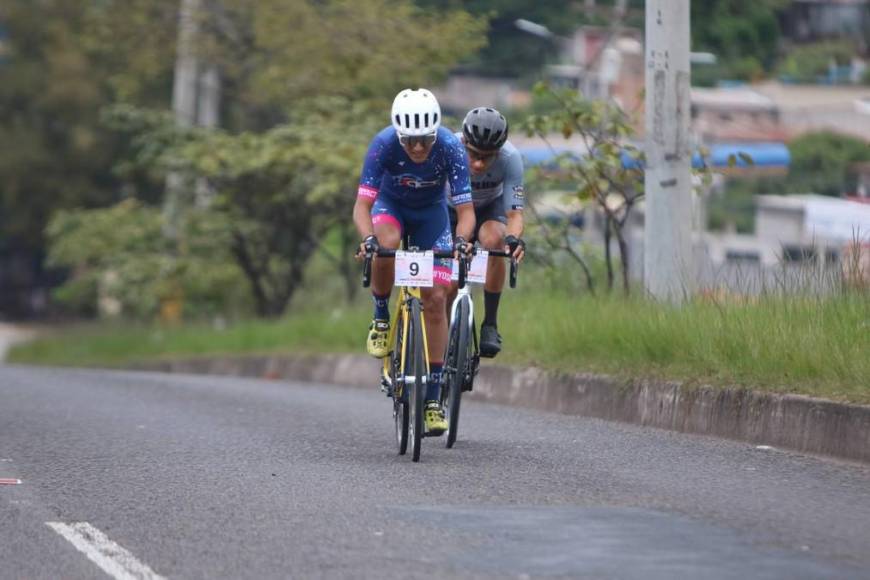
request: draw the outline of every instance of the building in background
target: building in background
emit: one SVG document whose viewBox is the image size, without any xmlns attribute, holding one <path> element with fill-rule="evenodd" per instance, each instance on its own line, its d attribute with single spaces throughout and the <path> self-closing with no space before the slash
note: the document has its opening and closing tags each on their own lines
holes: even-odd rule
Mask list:
<svg viewBox="0 0 870 580">
<path fill-rule="evenodd" d="M 863 46 L 863 50 L 867 50 L 867 44 L 870 39 L 870 0 L 792 0 L 791 4 L 782 14 L 781 23 L 785 36 L 796 42 L 808 42 L 829 39 L 851 38 Z"/>
</svg>

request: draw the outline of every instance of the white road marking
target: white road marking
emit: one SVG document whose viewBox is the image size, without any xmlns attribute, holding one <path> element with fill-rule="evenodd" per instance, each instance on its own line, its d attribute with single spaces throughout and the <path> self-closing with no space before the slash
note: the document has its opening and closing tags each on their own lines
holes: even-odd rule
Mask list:
<svg viewBox="0 0 870 580">
<path fill-rule="evenodd" d="M 162 576 L 158 575 L 146 565 L 140 562 L 128 551 L 112 541 L 102 532 L 86 522 L 67 524 L 60 522 L 46 522 L 46 524 L 67 540 L 101 569 L 110 576 L 118 580 L 165 580 Z"/>
</svg>

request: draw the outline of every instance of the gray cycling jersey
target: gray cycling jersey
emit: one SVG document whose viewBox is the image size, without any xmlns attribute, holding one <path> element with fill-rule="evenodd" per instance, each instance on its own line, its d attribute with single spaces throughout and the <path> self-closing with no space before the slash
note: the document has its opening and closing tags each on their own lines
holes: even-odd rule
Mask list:
<svg viewBox="0 0 870 580">
<path fill-rule="evenodd" d="M 522 210 L 524 206 L 524 168 L 521 154 L 508 139 L 500 149 L 497 157 L 492 163 L 485 173 L 479 174 L 471 173 L 472 197 L 475 208 L 485 206 L 502 196 L 505 211 Z M 452 205 L 451 196 L 447 195 L 448 202 Z M 458 131 L 457 136 L 461 137 L 462 133 Z"/>
</svg>

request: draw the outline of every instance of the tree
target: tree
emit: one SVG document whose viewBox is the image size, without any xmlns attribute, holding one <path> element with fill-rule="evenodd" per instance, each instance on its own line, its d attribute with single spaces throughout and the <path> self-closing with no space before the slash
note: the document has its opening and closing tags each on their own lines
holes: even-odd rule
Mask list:
<svg viewBox="0 0 870 580">
<path fill-rule="evenodd" d="M 58 209 L 107 207 L 128 196 L 152 203 L 160 202 L 165 165 L 142 163 L 145 156 L 154 161 L 162 155 L 145 147 L 168 147 L 176 140 L 167 129 L 164 143 L 152 133 L 142 141 L 132 132 L 113 132 L 101 123 L 100 111 L 114 102 L 168 110 L 177 32 L 178 0 L 42 0 L 37 7 L 28 0 L 7 0 L 0 8 L 0 18 L 7 33 L 5 58 L 0 68 L 0 252 L 18 251 L 38 265 L 45 246 L 43 232 L 50 214 Z M 402 86 L 435 82 L 460 58 L 484 44 L 486 21 L 459 10 L 436 14 L 420 10 L 407 0 L 215 0 L 204 3 L 199 54 L 220 66 L 225 85 L 221 124 L 230 132 L 215 137 L 223 147 L 232 141 L 243 149 L 256 146 L 231 138 L 245 131 L 267 131 L 279 124 L 296 123 L 312 99 L 347 108 L 316 117 L 342 116 L 344 125 L 326 123 L 337 139 L 360 139 L 363 148 L 368 137 L 356 134 L 356 127 L 367 125 L 372 109 L 350 109 L 349 102 L 375 102 L 384 125 L 389 96 Z M 336 142 L 312 141 L 309 146 L 335 148 Z M 329 154 L 315 148 L 308 153 L 315 158 Z M 367 116 L 355 119 L 345 114 L 350 110 Z M 343 101 L 330 101 L 329 96 L 344 96 Z M 127 156 L 136 151 L 135 163 Z"/>
<path fill-rule="evenodd" d="M 227 248 L 248 281 L 258 316 L 279 316 L 303 282 L 304 268 L 326 234 L 333 227 L 347 223 L 360 164 L 369 138 L 379 126 L 365 106 L 334 98 L 294 114 L 287 123 L 262 133 L 248 132 L 234 134 L 224 131 L 177 127 L 168 115 L 120 107 L 114 112 L 113 123 L 137 136 L 133 141 L 138 157 L 130 162 L 183 174 L 190 189 L 198 179 L 205 179 L 214 194 L 210 209 L 222 216 L 227 228 Z M 346 247 L 348 260 L 352 250 Z"/>
<path fill-rule="evenodd" d="M 771 70 L 777 60 L 779 40 L 782 35 L 776 13 L 790 4 L 789 0 L 696 0 L 691 3 L 692 41 L 693 50 L 712 52 L 718 56 L 725 74 L 734 78 L 751 79 Z"/>
<path fill-rule="evenodd" d="M 408 0 L 221 0 L 203 15 L 201 54 L 219 66 L 225 85 L 225 94 L 230 103 L 224 116 L 224 127 L 231 130 L 263 130 L 286 121 L 299 102 L 330 96 L 338 96 L 353 101 L 389 98 L 404 86 L 429 86 L 439 80 L 462 57 L 476 51 L 485 43 L 486 20 L 457 9 L 438 13 L 421 10 Z"/>
<path fill-rule="evenodd" d="M 15 303 L 0 304 L 0 310 L 24 314 L 31 290 L 43 276 L 44 229 L 52 212 L 64 208 L 105 206 L 118 200 L 124 187 L 154 196 L 156 190 L 138 181 L 139 176 L 129 175 L 123 182 L 111 170 L 119 159 L 119 138 L 100 124 L 100 108 L 123 93 L 130 99 L 156 94 L 161 83 L 158 73 L 150 76 L 139 74 L 144 67 L 160 68 L 153 61 L 134 58 L 137 53 L 131 43 L 125 52 L 120 44 L 101 40 L 101 29 L 120 26 L 124 7 L 131 9 L 166 4 L 168 0 L 90 1 L 44 0 L 36 4 L 29 0 L 5 0 L 0 7 L 0 20 L 4 29 L 4 56 L 0 66 L 0 248 L 5 257 L 30 264 L 30 270 L 15 269 L 7 279 L 22 290 Z M 133 38 L 141 41 L 139 49 L 163 43 L 162 30 L 175 23 L 147 20 L 148 33 L 141 29 Z M 136 88 L 125 88 L 112 79 L 123 70 L 128 79 L 139 78 Z M 114 18 L 112 26 L 99 24 L 111 14 Z"/>
<path fill-rule="evenodd" d="M 490 23 L 487 39 L 487 45 L 464 64 L 469 70 L 481 75 L 514 77 L 537 75 L 546 61 L 557 56 L 558 48 L 554 41 L 536 37 L 520 30 L 515 25 L 515 21 L 521 18 L 542 24 L 558 35 L 570 36 L 578 26 L 594 22 L 594 15 L 587 13 L 583 2 L 556 3 L 552 2 L 528 2 L 524 0 L 474 0 L 463 2 L 452 0 L 417 0 L 417 4 L 424 7 L 439 10 L 461 7 L 473 14 L 488 18 Z"/>
<path fill-rule="evenodd" d="M 870 144 L 865 140 L 835 133 L 823 131 L 804 135 L 790 142 L 791 164 L 787 181 L 787 187 L 791 193 L 815 193 L 832 196 L 839 196 L 848 189 L 848 172 L 853 163 L 870 161 Z"/>
<path fill-rule="evenodd" d="M 575 184 L 574 196 L 583 201 L 592 201 L 604 216 L 605 224 L 603 231 L 608 290 L 613 289 L 615 278 L 610 251 L 611 239 L 616 238 L 620 254 L 622 286 L 626 295 L 630 292 L 628 246 L 624 233 L 624 227 L 635 205 L 643 196 L 643 181 L 638 169 L 643 154 L 627 140 L 632 132 L 630 120 L 626 113 L 611 103 L 589 100 L 576 91 L 567 89 L 555 89 L 540 83 L 535 89 L 536 98 L 555 99 L 559 108 L 549 114 L 529 116 L 524 123 L 525 132 L 543 139 L 555 154 L 557 150 L 550 140 L 552 134 L 560 134 L 566 139 L 579 135 L 583 145 L 583 151 L 558 155 L 559 178 Z M 573 250 L 570 240 L 564 233 L 544 232 L 551 244 L 569 252 L 582 268 L 591 288 L 592 282 L 589 269 L 583 258 Z"/>
</svg>

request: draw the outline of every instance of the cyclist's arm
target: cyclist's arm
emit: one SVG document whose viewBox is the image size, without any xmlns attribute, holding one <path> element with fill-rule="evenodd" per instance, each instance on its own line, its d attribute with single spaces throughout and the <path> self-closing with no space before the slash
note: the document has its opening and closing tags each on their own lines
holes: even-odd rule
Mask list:
<svg viewBox="0 0 870 580">
<path fill-rule="evenodd" d="M 471 240 L 475 229 L 476 220 L 473 203 L 465 203 L 454 207 L 457 214 L 456 236 L 460 236 L 466 240 Z"/>
<path fill-rule="evenodd" d="M 453 167 L 448 168 L 448 181 L 450 194 L 453 205 L 457 213 L 456 235 L 468 240 L 472 238 L 476 223 L 474 208 L 472 201 L 472 191 L 466 151 L 463 145 L 451 132 L 448 137 L 451 141 L 448 162 Z"/>
<path fill-rule="evenodd" d="M 353 210 L 353 219 L 361 240 L 373 234 L 373 226 L 371 216 L 371 209 L 375 200 L 361 197 L 357 197 Z"/>
<path fill-rule="evenodd" d="M 508 219 L 506 233 L 521 239 L 524 228 L 523 210 L 525 202 L 524 187 L 524 169 L 522 158 L 515 150 L 508 161 L 503 188 L 503 194 L 506 214 Z"/>
<path fill-rule="evenodd" d="M 382 152 L 384 147 L 383 143 L 376 137 L 369 146 L 363 166 L 356 199 L 353 210 L 353 219 L 361 240 L 373 234 L 373 226 L 371 216 L 371 209 L 377 197 L 384 171 L 381 161 Z"/>
<path fill-rule="evenodd" d="M 518 238 L 521 238 L 524 230 L 524 223 L 523 212 L 520 210 L 513 210 L 508 212 L 507 213 L 507 220 L 506 235 L 512 235 Z"/>
</svg>

